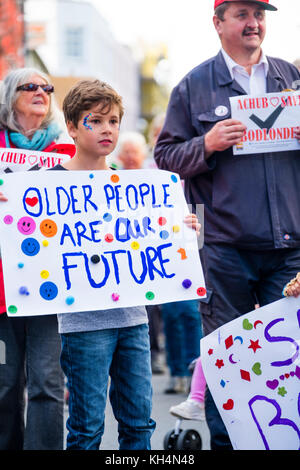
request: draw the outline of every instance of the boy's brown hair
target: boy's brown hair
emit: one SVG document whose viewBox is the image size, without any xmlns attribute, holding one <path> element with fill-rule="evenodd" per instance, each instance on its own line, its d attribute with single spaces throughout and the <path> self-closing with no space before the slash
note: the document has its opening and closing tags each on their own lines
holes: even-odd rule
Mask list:
<svg viewBox="0 0 300 470">
<path fill-rule="evenodd" d="M 71 122 L 77 127 L 81 114 L 85 111 L 89 111 L 93 106 L 98 104 L 101 105 L 100 112 L 104 114 L 109 113 L 113 105 L 117 105 L 119 109 L 120 122 L 125 111 L 124 110 L 122 102 L 122 97 L 108 84 L 97 79 L 93 80 L 82 80 L 76 83 L 70 90 L 65 97 L 63 103 L 63 111 L 66 122 Z"/>
</svg>

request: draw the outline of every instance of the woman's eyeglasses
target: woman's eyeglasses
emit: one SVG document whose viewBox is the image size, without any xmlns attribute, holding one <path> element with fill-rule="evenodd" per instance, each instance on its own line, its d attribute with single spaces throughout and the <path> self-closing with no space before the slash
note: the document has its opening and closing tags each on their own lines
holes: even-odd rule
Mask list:
<svg viewBox="0 0 300 470">
<path fill-rule="evenodd" d="M 54 92 L 54 87 L 53 85 L 49 85 L 47 84 L 43 85 L 32 83 L 28 83 L 21 85 L 16 88 L 16 91 L 25 91 L 32 92 L 37 91 L 40 86 L 44 92 L 48 94 L 50 94 Z"/>
</svg>

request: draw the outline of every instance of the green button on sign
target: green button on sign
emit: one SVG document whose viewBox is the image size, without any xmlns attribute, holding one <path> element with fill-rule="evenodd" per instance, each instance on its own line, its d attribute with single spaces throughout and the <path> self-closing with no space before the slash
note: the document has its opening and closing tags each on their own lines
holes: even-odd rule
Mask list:
<svg viewBox="0 0 300 470">
<path fill-rule="evenodd" d="M 155 296 L 153 292 L 149 291 L 146 293 L 146 298 L 149 300 L 153 300 Z"/>
</svg>

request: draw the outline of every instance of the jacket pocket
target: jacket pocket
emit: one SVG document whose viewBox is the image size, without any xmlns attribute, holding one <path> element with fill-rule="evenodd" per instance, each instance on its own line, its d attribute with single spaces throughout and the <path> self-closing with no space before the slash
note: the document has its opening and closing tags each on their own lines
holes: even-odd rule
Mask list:
<svg viewBox="0 0 300 470">
<path fill-rule="evenodd" d="M 216 109 L 215 108 L 208 111 L 200 113 L 195 113 L 193 116 L 193 121 L 195 126 L 198 130 L 200 134 L 206 133 L 207 132 L 217 123 L 230 117 L 230 112 L 228 109 L 227 113 L 221 116 L 216 115 L 215 111 Z"/>
<path fill-rule="evenodd" d="M 198 120 L 202 122 L 209 122 L 214 123 L 227 119 L 231 117 L 230 108 L 229 110 L 227 106 L 218 106 L 217 107 L 208 111 L 201 113 L 200 112 L 197 116 Z M 218 108 L 220 110 L 219 113 L 221 113 L 222 114 L 218 114 Z"/>
</svg>

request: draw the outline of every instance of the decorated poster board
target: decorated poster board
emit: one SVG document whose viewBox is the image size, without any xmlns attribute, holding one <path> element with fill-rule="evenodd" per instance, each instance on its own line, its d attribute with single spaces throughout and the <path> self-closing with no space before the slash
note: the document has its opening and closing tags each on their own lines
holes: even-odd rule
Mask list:
<svg viewBox="0 0 300 470">
<path fill-rule="evenodd" d="M 299 355 L 300 333 L 300 299 L 292 298 L 285 298 L 261 308 L 257 309 L 226 324 L 201 340 L 201 355 L 203 368 L 207 383 L 229 434 L 234 449 L 245 450 L 298 450 L 300 446 L 300 366 Z"/>
<path fill-rule="evenodd" d="M 300 91 L 291 92 L 271 93 L 257 96 L 247 95 L 238 96 L 230 98 L 232 118 L 240 121 L 247 126 L 246 132 L 241 142 L 237 145 L 233 146 L 233 151 L 234 155 L 239 155 L 269 152 L 275 152 L 295 150 L 300 150 L 300 144 L 296 139 L 294 134 L 295 130 L 300 124 Z"/>
<path fill-rule="evenodd" d="M 165 171 L 155 170 L 125 170 L 119 171 L 57 171 L 14 173 L 1 176 L 1 190 L 9 200 L 0 204 L 0 240 L 3 266 L 6 302 L 8 315 L 17 316 L 58 313 L 105 309 L 205 298 L 206 292 L 198 250 L 196 232 L 182 221 L 188 212 L 179 176 Z"/>
<path fill-rule="evenodd" d="M 51 152 L 42 152 L 30 150 L 13 148 L 0 148 L 0 173 L 7 173 L 21 171 L 45 169 L 51 168 L 59 164 L 62 164 L 70 159 L 69 155 Z"/>
</svg>

